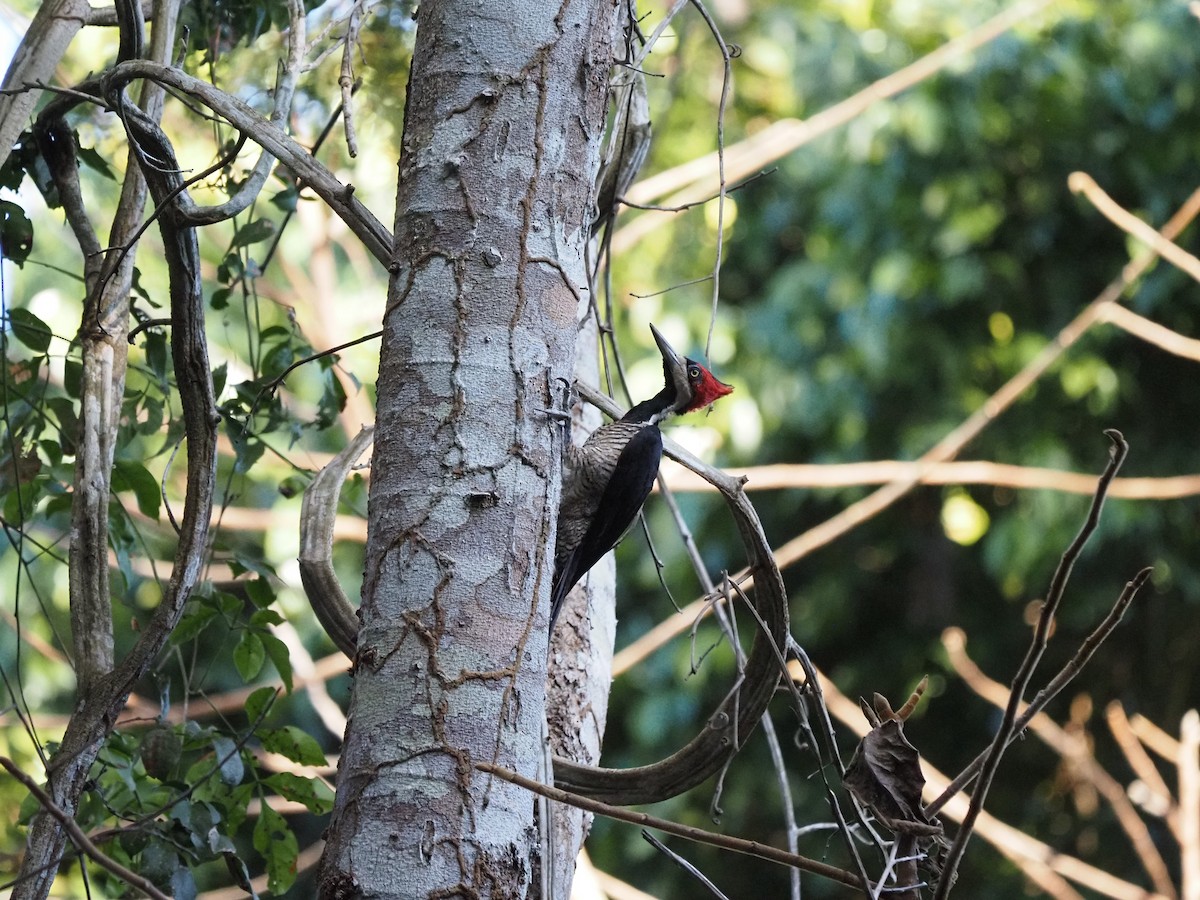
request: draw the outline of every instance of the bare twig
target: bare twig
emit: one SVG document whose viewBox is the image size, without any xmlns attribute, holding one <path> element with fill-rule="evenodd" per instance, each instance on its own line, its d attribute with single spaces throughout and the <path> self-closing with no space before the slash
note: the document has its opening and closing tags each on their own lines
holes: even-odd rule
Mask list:
<svg viewBox="0 0 1200 900">
<path fill-rule="evenodd" d="M 1181 721 L 1179 751 L 1176 761 L 1179 781 L 1181 870 L 1182 874 L 1182 897 L 1186 900 L 1195 900 L 1200 897 L 1200 715 L 1193 709 L 1185 713 Z"/>
<path fill-rule="evenodd" d="M 1017 737 L 1023 730 L 1019 721 L 1028 720 L 1029 728 L 1073 766 L 1073 770 L 1093 785 L 1109 804 L 1143 866 L 1158 891 L 1169 898 L 1176 895 L 1167 864 L 1155 845 L 1152 835 L 1127 795 L 1124 786 L 1101 766 L 1085 742 L 1079 737 L 1070 733 L 1044 713 L 1030 714 L 1025 708 L 1013 733 Z M 1004 708 L 1009 696 L 1008 688 L 987 677 L 965 653 L 965 636 L 951 632 L 943 636 L 943 644 L 955 670 L 973 690 L 998 707 Z"/>
<path fill-rule="evenodd" d="M 361 0 L 355 0 L 349 12 L 338 81 L 341 94 L 341 102 L 345 137 L 348 153 L 351 158 L 356 158 L 358 154 L 357 138 L 354 123 L 352 97 L 357 86 L 354 74 L 353 55 L 358 45 L 359 29 L 364 15 Z"/>
<path fill-rule="evenodd" d="M 117 862 L 98 849 L 69 814 L 59 807 L 43 789 L 8 758 L 0 755 L 0 764 L 32 794 L 44 810 L 57 820 L 76 846 L 99 865 L 126 883 L 137 888 L 155 900 L 171 900 L 147 879 Z"/>
<path fill-rule="evenodd" d="M 1134 732 L 1119 700 L 1113 700 L 1106 708 L 1106 721 L 1115 741 L 1145 789 L 1154 801 L 1140 803 L 1149 813 L 1163 815 L 1178 841 L 1180 824 L 1178 810 L 1170 790 L 1155 764 Z M 1135 799 L 1132 786 L 1129 791 L 1131 799 Z"/>
<path fill-rule="evenodd" d="M 1117 625 L 1140 589 L 1149 578 L 1152 569 L 1144 569 L 1126 584 L 1114 606 L 1107 615 L 1088 637 L 1064 668 L 1032 699 L 1016 722 L 1011 740 L 1016 738 L 1030 722 L 1078 673 Z M 954 795 L 970 784 L 982 766 L 988 752 L 985 748 L 947 787 L 945 791 L 927 806 L 929 814 L 936 814 Z"/>
<path fill-rule="evenodd" d="M 728 900 L 725 894 L 720 891 L 697 867 L 669 848 L 660 840 L 654 836 L 648 831 L 643 829 L 641 836 L 657 850 L 666 856 L 686 873 L 702 885 L 712 895 L 723 900 Z"/>
<path fill-rule="evenodd" d="M 609 804 L 540 783 L 488 762 L 477 761 L 474 768 L 510 782 L 542 796 L 620 821 L 655 829 L 666 833 L 799 869 L 822 876 L 851 887 L 862 889 L 862 881 L 851 873 L 827 864 L 759 843 L 717 834 Z"/>
<path fill-rule="evenodd" d="M 880 460 L 867 462 L 819 464 L 771 464 L 728 470 L 730 475 L 746 478 L 746 491 L 801 489 L 824 489 L 883 484 L 916 476 L 922 485 L 981 485 L 1026 490 L 1046 490 L 1090 496 L 1094 491 L 1096 476 L 1078 472 L 978 460 L 944 462 L 933 464 L 895 460 Z M 1118 477 L 1110 485 L 1109 496 L 1116 498 L 1151 500 L 1177 499 L 1200 494 L 1200 473 L 1162 477 Z M 676 466 L 663 468 L 663 476 L 668 488 L 677 492 L 710 492 L 716 490 L 700 476 Z"/>
<path fill-rule="evenodd" d="M 1117 326 L 1130 334 L 1167 352 L 1191 361 L 1200 362 L 1200 340 L 1188 337 L 1139 315 L 1124 307 L 1112 306 L 1106 309 L 1101 321 Z"/>
<path fill-rule="evenodd" d="M 313 189 L 363 242 L 370 253 L 384 266 L 389 265 L 392 240 L 390 233 L 354 195 L 353 186 L 342 184 L 305 149 L 273 123 L 268 122 L 250 107 L 204 81 L 193 77 L 173 67 L 142 60 L 119 64 L 105 79 L 114 87 L 139 78 L 146 78 L 173 88 L 202 103 L 220 115 L 236 129 L 249 134 L 251 138 Z"/>
<path fill-rule="evenodd" d="M 1134 237 L 1196 280 L 1200 281 L 1200 259 L 1180 247 L 1167 237 L 1121 207 L 1086 173 L 1076 171 L 1068 177 L 1068 186 L 1073 192 L 1081 193 L 1107 218 L 1128 234 Z"/>
<path fill-rule="evenodd" d="M 717 216 L 714 259 L 711 275 L 713 284 L 709 326 L 705 346 L 705 357 L 710 356 L 713 333 L 715 328 L 720 287 L 720 272 L 723 259 L 725 203 L 727 188 L 725 164 L 725 114 L 732 82 L 731 51 L 725 42 L 717 25 L 702 0 L 691 0 L 692 4 L 698 11 L 706 23 L 721 54 L 723 67 L 721 91 L 717 111 L 717 148 L 716 152 L 718 181 L 717 198 Z"/>
<path fill-rule="evenodd" d="M 674 0 L 673 4 L 656 26 L 649 36 L 645 40 L 639 53 L 629 63 L 630 67 L 636 70 L 640 70 L 649 54 L 653 51 L 654 47 L 673 19 L 690 0 Z"/>
<path fill-rule="evenodd" d="M 1048 642 L 1050 628 L 1062 599 L 1074 564 L 1097 526 L 1108 486 L 1128 453 L 1128 445 L 1120 433 L 1111 429 L 1105 432 L 1112 444 L 1109 463 L 1099 480 L 1094 500 L 1081 530 L 1064 554 L 1053 576 L 1028 650 L 1013 679 L 1010 696 L 1002 721 L 992 741 L 980 772 L 967 814 L 958 833 L 946 854 L 934 900 L 944 900 L 952 889 L 958 867 L 1004 752 L 1014 733 L 1020 703 Z"/>
<path fill-rule="evenodd" d="M 1134 714 L 1130 719 L 1130 726 L 1143 744 L 1162 758 L 1174 765 L 1178 757 L 1179 751 L 1179 741 L 1151 721 L 1140 714 Z"/>
<path fill-rule="evenodd" d="M 1117 900 L 1168 900 L 1164 896 L 1122 879 L 1036 839 L 1030 835 L 995 818 L 985 811 L 979 816 L 976 825 L 979 834 L 1052 896 L 1080 900 L 1080 895 L 1072 890 L 1064 879 L 1069 879 L 1099 895 Z M 861 738 L 868 730 L 868 726 L 857 704 L 839 691 L 836 685 L 822 675 L 820 681 L 831 712 Z M 922 770 L 926 778 L 924 796 L 931 797 L 943 792 L 949 782 L 948 776 L 923 759 Z M 946 805 L 944 815 L 961 822 L 968 806 L 968 797 L 956 796 Z"/>
<path fill-rule="evenodd" d="M 773 552 L 782 570 L 868 521 L 904 496 L 923 480 L 923 473 L 935 465 L 949 461 L 1012 405 L 1096 323 L 1108 307 L 1117 303 L 1127 288 L 1147 270 L 1158 256 L 1153 249 L 1146 249 L 1124 266 L 1119 275 L 1049 342 L 1047 346 L 1019 372 L 986 400 L 979 408 L 923 455 L 911 470 L 822 523 L 790 540 Z M 680 613 L 667 619 L 614 657 L 614 675 L 630 666 L 686 629 L 704 603 L 700 599 L 684 607 Z M 1162 228 L 1162 236 L 1173 240 L 1200 214 L 1200 192 L 1198 188 Z M 752 583 L 752 574 L 744 570 L 732 578 L 744 587 Z"/>
<path fill-rule="evenodd" d="M 875 104 L 891 98 L 940 72 L 956 61 L 992 41 L 1045 8 L 1050 0 L 1019 2 L 905 67 L 875 82 L 861 91 L 805 120 L 789 119 L 779 120 L 756 134 L 726 148 L 727 179 L 737 181 L 819 137 L 850 122 Z M 629 199 L 636 203 L 648 203 L 668 195 L 665 205 L 672 206 L 694 201 L 715 191 L 712 174 L 717 165 L 716 153 L 711 153 L 644 180 L 629 193 Z M 618 253 L 633 247 L 662 221 L 662 217 L 652 214 L 642 216 L 619 229 L 613 236 L 612 249 Z"/>
<path fill-rule="evenodd" d="M 91 695 L 75 709 L 60 746 L 48 765 L 49 787 L 56 804 L 68 814 L 74 809 L 91 765 L 136 683 L 147 671 L 164 646 L 200 576 L 206 547 L 216 469 L 216 427 L 220 420 L 216 410 L 204 325 L 204 308 L 196 230 L 180 223 L 172 210 L 165 211 L 159 221 L 170 279 L 172 353 L 187 438 L 188 486 L 173 573 L 163 597 L 130 652 L 103 678 L 95 681 Z M 152 151 L 153 158 L 170 162 L 166 169 L 146 165 L 142 170 L 155 201 L 162 203 L 181 180 L 170 143 L 150 116 L 132 114 L 123 120 L 133 130 L 129 141 Z M 42 868 L 60 855 L 64 837 L 62 828 L 39 816 L 31 826 L 23 873 Z M 54 871 L 48 870 L 22 883 L 18 897 L 44 897 Z"/>
</svg>

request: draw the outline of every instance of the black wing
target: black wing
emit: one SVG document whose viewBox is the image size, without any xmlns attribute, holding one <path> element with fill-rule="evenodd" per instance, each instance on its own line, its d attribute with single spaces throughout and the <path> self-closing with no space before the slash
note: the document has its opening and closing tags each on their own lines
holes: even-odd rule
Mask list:
<svg viewBox="0 0 1200 900">
<path fill-rule="evenodd" d="M 652 489 L 662 456 L 662 438 L 660 429 L 653 424 L 638 430 L 621 451 L 614 471 L 606 486 L 596 513 L 589 526 L 584 538 L 556 572 L 552 590 L 551 631 L 569 591 L 618 541 L 634 520 Z"/>
</svg>

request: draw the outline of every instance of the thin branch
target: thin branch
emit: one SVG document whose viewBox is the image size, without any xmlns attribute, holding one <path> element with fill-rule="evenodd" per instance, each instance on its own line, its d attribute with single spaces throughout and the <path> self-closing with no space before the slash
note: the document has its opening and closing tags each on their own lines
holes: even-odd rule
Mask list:
<svg viewBox="0 0 1200 900">
<path fill-rule="evenodd" d="M 1178 771 L 1181 827 L 1180 836 L 1182 883 L 1182 896 L 1188 900 L 1200 897 L 1200 715 L 1193 709 L 1185 713 L 1181 721 L 1179 751 L 1176 763 Z"/>
<path fill-rule="evenodd" d="M 91 859 L 123 881 L 140 890 L 155 900 L 171 900 L 147 879 L 117 862 L 98 849 L 69 814 L 62 810 L 36 782 L 6 757 L 0 756 L 0 764 L 34 796 L 43 809 L 56 819 L 65 830 L 74 844 Z"/>
<path fill-rule="evenodd" d="M 977 829 L 982 837 L 1038 884 L 1057 897 L 1080 898 L 1063 880 L 1068 878 L 1102 896 L 1119 900 L 1169 900 L 1164 896 L 1111 874 L 1032 837 L 984 812 L 977 821 Z M 825 675 L 820 675 L 820 682 L 831 712 L 860 738 L 869 730 L 857 703 L 849 699 Z M 949 778 L 924 759 L 921 767 L 927 781 L 923 796 L 930 797 L 939 793 L 949 784 Z M 958 822 L 965 815 L 968 804 L 968 797 L 958 796 L 945 806 L 945 815 Z"/>
<path fill-rule="evenodd" d="M 1136 801 L 1151 814 L 1164 816 L 1176 839 L 1180 839 L 1180 825 L 1178 808 L 1169 788 L 1158 769 L 1134 731 L 1119 700 L 1112 700 L 1106 708 L 1106 721 L 1115 741 L 1132 769 L 1154 802 Z M 1132 785 L 1129 798 L 1135 799 Z"/>
<path fill-rule="evenodd" d="M 690 0 L 674 0 L 673 4 L 651 33 L 645 40 L 641 49 L 629 64 L 632 69 L 640 70 L 643 66 L 646 59 L 673 19 Z"/>
<path fill-rule="evenodd" d="M 1152 570 L 1148 568 L 1139 572 L 1125 586 L 1113 607 L 1102 621 L 1087 638 L 1061 671 L 1040 691 L 1029 701 L 1024 711 L 1017 720 L 1011 740 L 1018 738 L 1034 717 L 1073 680 L 1115 628 L 1141 588 L 1149 578 Z M 931 815 L 935 814 L 957 793 L 963 790 L 974 779 L 987 756 L 986 748 L 948 785 L 944 792 L 927 806 L 926 811 Z"/>
<path fill-rule="evenodd" d="M 1151 721 L 1140 714 L 1136 714 L 1130 718 L 1130 725 L 1140 741 L 1162 758 L 1174 765 L 1179 753 L 1179 741 Z"/>
<path fill-rule="evenodd" d="M 639 204 L 623 196 L 618 199 L 625 207 L 646 211 L 678 213 L 712 202 L 718 198 L 719 192 L 697 200 L 673 206 L 669 206 L 653 204 Z M 726 196 L 741 190 L 761 178 L 772 175 L 777 171 L 777 167 L 772 167 L 755 173 L 733 185 L 727 187 L 725 191 Z"/>
<path fill-rule="evenodd" d="M 352 97 L 357 87 L 353 69 L 353 52 L 357 48 L 359 32 L 364 15 L 362 8 L 362 0 L 354 0 L 348 15 L 347 28 L 345 36 L 339 77 L 338 81 L 341 94 L 341 105 L 343 114 L 344 132 L 348 153 L 351 158 L 356 158 L 358 154 L 357 138 L 354 123 Z"/>
<path fill-rule="evenodd" d="M 1043 712 L 1031 715 L 1024 708 L 1013 738 L 1025 731 L 1020 720 L 1028 720 L 1028 727 L 1065 760 L 1079 776 L 1092 784 L 1109 804 L 1156 890 L 1169 897 L 1175 896 L 1175 889 L 1167 866 L 1146 824 L 1138 814 L 1123 785 L 1099 764 L 1088 745 L 1081 737 L 1071 734 Z M 1009 697 L 1009 690 L 983 673 L 965 651 L 965 637 L 961 631 L 949 630 L 943 637 L 943 644 L 954 669 L 971 689 L 991 703 L 1003 709 Z"/>
<path fill-rule="evenodd" d="M 654 829 L 686 839 L 748 855 L 787 866 L 792 866 L 860 890 L 864 887 L 861 879 L 849 872 L 809 858 L 795 855 L 761 843 L 717 834 L 609 804 L 543 784 L 488 762 L 478 761 L 474 765 L 476 769 L 503 779 L 541 796 L 616 820 Z"/>
<path fill-rule="evenodd" d="M 978 777 L 968 810 L 960 829 L 943 860 L 943 869 L 933 900 L 944 900 L 951 892 L 958 867 L 986 798 L 1004 752 L 1014 734 L 1019 705 L 1048 643 L 1050 628 L 1062 599 L 1072 570 L 1086 543 L 1097 527 L 1109 483 L 1115 476 L 1128 452 L 1128 446 L 1120 432 L 1111 429 L 1105 432 L 1112 443 L 1109 462 L 1098 483 L 1095 497 L 1081 530 L 1065 552 L 1052 578 L 1029 648 L 1012 682 L 1010 697 L 1001 723 L 992 741 Z"/>
<path fill-rule="evenodd" d="M 1124 307 L 1118 306 L 1110 306 L 1100 320 L 1118 327 L 1138 338 L 1176 356 L 1196 362 L 1200 362 L 1200 340 L 1182 335 L 1151 320 L 1141 316 Z"/>
<path fill-rule="evenodd" d="M 264 395 L 274 391 L 295 370 L 307 364 L 336 354 L 351 347 L 377 339 L 383 335 L 383 331 L 379 330 L 363 336 L 306 356 L 289 365 L 279 375 L 263 386 L 257 395 L 247 415 L 247 424 L 252 419 Z"/>
<path fill-rule="evenodd" d="M 727 178 L 736 181 L 783 157 L 820 136 L 848 123 L 876 104 L 891 98 L 936 74 L 1040 12 L 1049 4 L 1049 0 L 1019 2 L 905 67 L 873 83 L 861 91 L 805 120 L 789 119 L 779 120 L 756 134 L 726 148 Z M 713 193 L 712 173 L 717 164 L 716 153 L 711 153 L 644 180 L 632 189 L 628 198 L 637 203 L 648 203 L 668 195 L 665 205 L 674 206 Z M 613 235 L 612 250 L 619 253 L 632 248 L 662 222 L 662 217 L 651 214 L 640 217 L 619 229 Z"/>
<path fill-rule="evenodd" d="M 1121 207 L 1086 173 L 1077 171 L 1068 176 L 1068 188 L 1076 193 L 1081 193 L 1110 221 L 1196 280 L 1200 282 L 1200 259 L 1180 247 L 1167 237 L 1159 233 L 1149 225 Z"/>
<path fill-rule="evenodd" d="M 1151 265 L 1157 257 L 1154 250 L 1147 248 L 1123 267 L 1119 275 L 1049 342 L 1047 346 L 1019 372 L 994 393 L 972 414 L 917 460 L 913 469 L 825 521 L 790 540 L 774 551 L 775 559 L 782 570 L 865 523 L 909 493 L 933 466 L 951 460 L 1039 380 L 1100 318 Z M 680 613 L 667 619 L 614 657 L 613 672 L 615 676 L 684 631 L 703 606 L 703 598 L 685 606 Z M 1160 231 L 1165 238 L 1174 239 L 1200 214 L 1200 193 L 1200 188 L 1192 193 Z M 753 581 L 752 574 L 744 569 L 732 578 L 746 589 Z"/>
<path fill-rule="evenodd" d="M 140 78 L 147 78 L 175 89 L 199 101 L 220 115 L 240 132 L 249 133 L 250 137 L 312 188 L 348 226 L 382 265 L 390 265 L 392 239 L 390 233 L 354 195 L 354 187 L 338 181 L 329 170 L 275 124 L 267 121 L 258 113 L 241 101 L 216 88 L 209 83 L 191 76 L 173 67 L 141 60 L 119 64 L 105 78 L 115 86 Z"/>
<path fill-rule="evenodd" d="M 245 144 L 248 136 L 242 132 L 233 148 L 211 165 L 190 178 L 183 181 L 173 189 L 163 203 L 157 204 L 155 208 L 127 241 L 122 244 L 116 259 L 106 277 L 111 278 L 146 231 L 155 221 L 167 204 L 182 198 L 188 188 L 232 164 L 237 158 Z M 131 344 L 135 335 L 145 328 L 153 324 L 170 324 L 170 318 L 165 319 L 153 319 L 140 324 L 129 332 L 127 338 Z"/>
<path fill-rule="evenodd" d="M 746 478 L 746 491 L 801 489 L 828 489 L 885 484 L 915 477 L 920 485 L 980 485 L 1026 490 L 1048 490 L 1089 496 L 1094 492 L 1095 476 L 1079 472 L 985 461 L 951 461 L 932 464 L 894 460 L 834 464 L 770 464 L 725 471 L 732 476 Z M 1179 499 L 1200 494 L 1200 474 L 1163 477 L 1114 478 L 1109 493 L 1112 497 L 1147 500 Z M 676 492 L 710 492 L 716 489 L 703 478 L 687 470 L 672 466 L 663 469 L 667 487 Z"/>
<path fill-rule="evenodd" d="M 711 880 L 700 871 L 697 867 L 669 848 L 660 840 L 643 828 L 642 837 L 657 850 L 673 862 L 686 873 L 699 883 L 712 895 L 720 900 L 728 900 L 725 894 L 721 892 Z"/>
<path fill-rule="evenodd" d="M 705 347 L 705 358 L 709 356 L 716 322 L 720 285 L 720 272 L 723 260 L 725 203 L 727 187 L 725 160 L 725 115 L 732 82 L 731 51 L 725 42 L 717 25 L 702 0 L 691 0 L 692 4 L 702 16 L 720 51 L 723 65 L 722 84 L 717 113 L 717 148 L 716 152 L 718 179 L 717 204 L 716 245 L 711 276 L 713 284 L 709 327 Z"/>
</svg>

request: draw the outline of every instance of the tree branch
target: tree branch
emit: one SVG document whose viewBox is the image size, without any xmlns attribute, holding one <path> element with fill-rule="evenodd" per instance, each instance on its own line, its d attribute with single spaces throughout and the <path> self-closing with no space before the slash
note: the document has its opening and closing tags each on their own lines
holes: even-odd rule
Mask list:
<svg viewBox="0 0 1200 900">
<path fill-rule="evenodd" d="M 155 900 L 171 900 L 150 881 L 104 854 L 88 837 L 70 815 L 58 806 L 43 789 L 8 758 L 0 756 L 0 764 L 33 795 L 44 810 L 56 819 L 69 835 L 75 846 L 102 867 L 130 885 L 137 888 Z"/>
<path fill-rule="evenodd" d="M 955 881 L 957 869 L 999 765 L 1000 760 L 1015 731 L 1019 705 L 1048 642 L 1050 627 L 1061 601 L 1074 564 L 1098 525 L 1108 485 L 1115 476 L 1128 452 L 1128 446 L 1120 432 L 1111 429 L 1105 432 L 1112 442 L 1109 463 L 1100 478 L 1094 499 L 1083 527 L 1065 552 L 1054 574 L 1029 648 L 1013 679 L 1009 700 L 1002 720 L 982 765 L 968 811 L 956 836 L 943 861 L 943 869 L 933 900 L 944 900 L 949 894 Z"/>
<path fill-rule="evenodd" d="M 760 843 L 717 834 L 605 803 L 586 796 L 545 785 L 488 762 L 476 762 L 474 768 L 515 784 L 541 796 L 620 821 L 651 828 L 701 843 L 741 853 L 813 873 L 854 888 L 863 889 L 863 882 L 850 872 Z"/>
</svg>

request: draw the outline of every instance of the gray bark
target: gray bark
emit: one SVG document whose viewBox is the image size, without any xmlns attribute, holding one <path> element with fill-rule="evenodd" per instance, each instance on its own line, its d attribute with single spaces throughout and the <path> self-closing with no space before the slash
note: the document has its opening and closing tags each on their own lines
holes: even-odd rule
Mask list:
<svg viewBox="0 0 1200 900">
<path fill-rule="evenodd" d="M 608 76 L 622 6 L 613 0 L 580 0 L 560 6 L 518 1 L 490 4 L 445 0 L 420 4 L 400 169 L 393 267 L 381 354 L 366 563 L 354 687 L 335 806 L 320 876 L 322 897 L 525 896 L 530 890 L 539 847 L 531 795 L 478 773 L 471 763 L 484 759 L 533 777 L 542 754 L 548 614 L 561 441 L 543 410 L 562 400 L 558 378 L 571 379 L 577 316 L 585 299 L 583 253 L 592 216 L 592 194 L 605 118 Z"/>
</svg>

